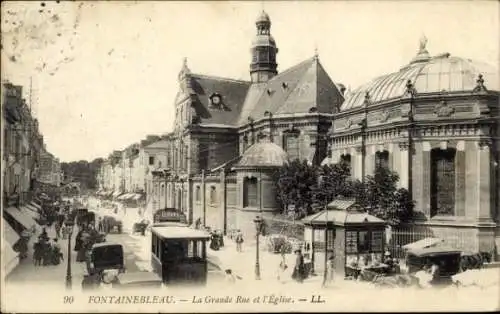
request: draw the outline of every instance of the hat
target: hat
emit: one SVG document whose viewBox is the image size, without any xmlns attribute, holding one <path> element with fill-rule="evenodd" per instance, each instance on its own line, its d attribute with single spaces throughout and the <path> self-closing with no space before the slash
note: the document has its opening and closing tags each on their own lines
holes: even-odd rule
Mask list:
<svg viewBox="0 0 500 314">
<path fill-rule="evenodd" d="M 385 251 L 385 255 L 384 253 L 385 256 L 389 256 L 392 254 L 388 251 Z"/>
</svg>

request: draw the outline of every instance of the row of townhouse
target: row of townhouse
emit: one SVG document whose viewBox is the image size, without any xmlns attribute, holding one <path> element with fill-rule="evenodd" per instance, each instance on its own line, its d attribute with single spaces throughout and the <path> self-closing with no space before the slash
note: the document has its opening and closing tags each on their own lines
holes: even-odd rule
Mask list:
<svg viewBox="0 0 500 314">
<path fill-rule="evenodd" d="M 61 169 L 59 159 L 47 151 L 43 137 L 40 132 L 38 120 L 33 116 L 29 105 L 23 97 L 23 87 L 7 82 L 3 82 L 1 91 L 2 97 L 2 127 L 3 133 L 2 176 L 4 204 L 9 204 L 17 203 L 22 204 L 26 202 L 30 199 L 30 193 L 34 186 L 34 182 L 38 181 L 49 184 L 59 186 L 61 179 Z"/>
<path fill-rule="evenodd" d="M 157 169 L 163 167 L 166 163 L 166 154 L 162 148 L 164 137 L 155 135 L 148 135 L 147 138 L 131 145 L 122 150 L 116 150 L 109 154 L 102 164 L 97 176 L 98 186 L 98 194 L 105 195 L 117 199 L 122 199 L 126 195 L 135 198 L 146 196 L 150 196 L 153 189 L 153 178 L 152 173 Z M 152 200 L 146 197 L 145 201 L 149 204 Z"/>
<path fill-rule="evenodd" d="M 2 234 L 3 244 L 1 253 L 5 277 L 18 265 L 23 254 L 23 248 L 28 240 L 36 231 L 36 220 L 41 206 L 38 201 L 44 191 L 52 190 L 57 191 L 54 187 L 60 185 L 61 171 L 59 160 L 47 151 L 44 139 L 40 132 L 38 120 L 33 116 L 30 106 L 23 97 L 23 87 L 6 81 L 1 83 L 2 149 Z"/>
</svg>

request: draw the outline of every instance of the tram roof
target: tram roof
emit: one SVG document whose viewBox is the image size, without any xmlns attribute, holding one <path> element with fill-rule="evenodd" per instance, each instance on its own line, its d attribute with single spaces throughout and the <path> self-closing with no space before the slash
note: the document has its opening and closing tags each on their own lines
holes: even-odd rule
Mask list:
<svg viewBox="0 0 500 314">
<path fill-rule="evenodd" d="M 168 239 L 168 238 L 175 239 L 185 238 L 192 239 L 209 239 L 210 235 L 206 231 L 179 226 L 156 226 L 152 227 L 152 232 L 161 237 Z"/>
</svg>

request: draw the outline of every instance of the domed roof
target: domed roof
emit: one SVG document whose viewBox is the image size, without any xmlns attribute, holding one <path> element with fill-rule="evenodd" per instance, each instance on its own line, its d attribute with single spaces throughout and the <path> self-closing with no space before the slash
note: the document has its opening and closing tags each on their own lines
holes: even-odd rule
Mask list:
<svg viewBox="0 0 500 314">
<path fill-rule="evenodd" d="M 256 21 L 256 23 L 271 23 L 269 15 L 263 10 L 262 10 Z"/>
<path fill-rule="evenodd" d="M 253 145 L 244 153 L 236 168 L 249 168 L 272 167 L 280 167 L 288 162 L 288 158 L 287 154 L 281 147 L 274 143 L 270 142 L 261 142 Z"/>
<path fill-rule="evenodd" d="M 498 72 L 494 67 L 485 63 L 475 61 L 468 59 L 451 56 L 447 53 L 432 57 L 426 56 L 419 53 L 408 66 L 403 67 L 400 71 L 379 77 L 355 90 L 349 95 L 341 106 L 341 110 L 347 110 L 363 106 L 366 93 L 368 92 L 371 104 L 398 98 L 402 97 L 406 89 L 406 85 L 409 79 L 416 90 L 417 94 L 439 93 L 443 91 L 448 92 L 453 92 L 472 91 L 476 86 L 476 81 L 479 74 L 483 74 L 484 84 L 487 89 L 496 91 L 500 90 Z"/>
</svg>

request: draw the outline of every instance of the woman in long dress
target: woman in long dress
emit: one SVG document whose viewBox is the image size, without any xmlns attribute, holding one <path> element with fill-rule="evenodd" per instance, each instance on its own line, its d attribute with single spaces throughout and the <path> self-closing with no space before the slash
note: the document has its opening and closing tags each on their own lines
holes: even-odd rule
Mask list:
<svg viewBox="0 0 500 314">
<path fill-rule="evenodd" d="M 296 256 L 296 261 L 294 270 L 292 274 L 292 279 L 296 280 L 297 282 L 302 283 L 305 278 L 305 268 L 304 259 L 301 250 L 295 250 Z"/>
</svg>

